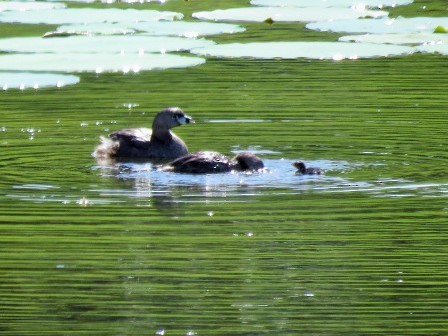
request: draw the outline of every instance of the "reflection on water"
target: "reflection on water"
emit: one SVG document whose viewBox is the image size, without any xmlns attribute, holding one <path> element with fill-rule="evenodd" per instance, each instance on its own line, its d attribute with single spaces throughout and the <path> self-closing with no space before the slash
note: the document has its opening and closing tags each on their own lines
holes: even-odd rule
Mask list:
<svg viewBox="0 0 448 336">
<path fill-rule="evenodd" d="M 131 163 L 121 164 L 116 167 L 99 167 L 103 176 L 113 176 L 118 179 L 134 181 L 134 194 L 147 196 L 169 195 L 173 196 L 172 202 L 199 202 L 248 201 L 251 196 L 261 195 L 274 190 L 287 190 L 306 191 L 331 188 L 342 183 L 343 179 L 329 175 L 333 171 L 346 169 L 349 165 L 344 162 L 334 162 L 325 160 L 310 162 L 312 166 L 317 166 L 326 171 L 328 175 L 310 176 L 299 176 L 295 174 L 296 169 L 292 166 L 293 160 L 264 160 L 266 171 L 258 173 L 237 173 L 194 175 L 162 172 L 150 164 L 135 164 Z"/>
<path fill-rule="evenodd" d="M 298 175 L 292 164 L 296 160 L 282 159 L 264 159 L 266 171 L 254 173 L 230 173 L 197 175 L 166 172 L 160 170 L 157 164 L 125 162 L 105 165 L 95 165 L 91 168 L 103 178 L 115 180 L 114 188 L 103 188 L 91 187 L 86 190 L 67 190 L 56 185 L 34 184 L 15 185 L 7 196 L 21 200 L 41 203 L 48 202 L 56 202 L 64 204 L 94 205 L 133 202 L 149 205 L 148 201 L 163 207 L 171 203 L 198 203 L 249 202 L 254 197 L 268 195 L 299 195 L 305 193 L 340 193 L 361 192 L 375 196 L 402 197 L 420 195 L 448 195 L 448 183 L 418 183 L 408 179 L 389 177 L 372 181 L 358 181 L 345 177 L 348 171 L 367 169 L 367 165 L 360 163 L 351 163 L 344 161 L 316 160 L 307 162 L 307 166 L 320 168 L 324 171 L 324 175 Z"/>
<path fill-rule="evenodd" d="M 156 197 L 162 195 L 177 195 L 171 201 L 176 202 L 214 202 L 223 202 L 248 201 L 248 196 L 285 194 L 320 193 L 335 193 L 362 192 L 378 196 L 386 196 L 401 197 L 419 194 L 442 194 L 448 192 L 448 184 L 442 183 L 417 183 L 411 180 L 394 177 L 385 178 L 372 181 L 358 181 L 344 177 L 348 171 L 365 169 L 367 165 L 360 163 L 351 163 L 344 161 L 316 160 L 307 162 L 307 166 L 320 168 L 324 171 L 324 175 L 298 175 L 292 165 L 296 160 L 280 159 L 264 159 L 266 170 L 261 173 L 240 173 L 196 175 L 161 172 L 158 167 L 150 164 L 124 163 L 107 167 L 96 166 L 104 177 L 115 178 L 133 182 L 133 190 L 121 190 L 97 191 L 103 195 L 118 195 L 130 197 Z"/>
<path fill-rule="evenodd" d="M 337 175 L 347 169 L 351 169 L 351 165 L 346 162 L 339 162 L 327 160 L 319 160 L 308 162 L 309 166 L 318 167 L 325 171 L 325 175 L 297 175 L 296 170 L 291 164 L 295 161 L 283 159 L 277 160 L 268 159 L 264 160 L 266 171 L 258 173 L 236 173 L 196 175 L 165 172 L 161 171 L 158 166 L 150 163 L 136 163 L 128 162 L 93 166 L 94 170 L 98 171 L 103 178 L 115 179 L 117 188 L 107 189 L 89 188 L 88 193 L 95 195 L 89 201 L 89 205 L 119 202 L 125 202 L 125 199 L 139 199 L 146 200 L 164 197 L 166 202 L 235 202 L 248 201 L 250 197 L 275 192 L 285 193 L 283 192 L 296 193 L 318 191 L 329 191 L 336 188 L 345 188 L 352 184 Z M 8 196 L 27 201 L 42 202 L 60 202 L 66 204 L 76 202 L 82 204 L 87 204 L 83 200 L 83 191 L 72 192 L 55 185 L 31 184 L 15 185 Z"/>
</svg>

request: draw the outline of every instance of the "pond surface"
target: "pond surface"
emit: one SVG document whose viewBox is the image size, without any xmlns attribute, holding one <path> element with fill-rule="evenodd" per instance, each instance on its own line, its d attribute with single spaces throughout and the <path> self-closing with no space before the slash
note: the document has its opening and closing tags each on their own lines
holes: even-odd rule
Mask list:
<svg viewBox="0 0 448 336">
<path fill-rule="evenodd" d="M 448 329 L 448 272 L 446 262 L 448 250 L 447 95 L 447 55 L 415 53 L 405 56 L 351 60 L 270 59 L 233 59 L 206 57 L 206 63 L 194 67 L 126 73 L 77 73 L 79 84 L 49 88 L 0 90 L 1 201 L 0 211 L 0 335 L 445 335 Z M 194 176 L 161 172 L 149 163 L 98 164 L 91 155 L 99 136 L 124 127 L 150 126 L 154 114 L 164 106 L 181 106 L 197 123 L 175 129 L 192 151 L 213 150 L 230 155 L 243 151 L 253 151 L 264 160 L 267 173 Z M 279 41 L 335 41 L 344 34 L 320 33 L 304 29 L 304 23 L 276 23 L 244 23 L 245 33 L 215 36 L 216 43 L 238 43 Z M 247 1 L 173 1 L 140 5 L 144 8 L 177 12 L 191 18 L 192 12 L 248 6 Z M 441 0 L 430 0 L 392 9 L 391 15 L 446 16 L 446 4 Z M 1 36 L 38 36 L 55 26 L 2 25 Z M 323 176 L 298 176 L 291 165 L 296 159 L 326 170 Z"/>
</svg>

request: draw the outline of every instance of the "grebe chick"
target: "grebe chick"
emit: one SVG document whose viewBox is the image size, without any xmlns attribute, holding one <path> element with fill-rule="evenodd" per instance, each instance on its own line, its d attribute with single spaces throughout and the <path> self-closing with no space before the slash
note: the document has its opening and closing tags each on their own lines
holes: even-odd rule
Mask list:
<svg viewBox="0 0 448 336">
<path fill-rule="evenodd" d="M 293 165 L 296 169 L 297 168 L 296 174 L 299 175 L 322 175 L 323 173 L 323 171 L 321 169 L 313 167 L 306 167 L 305 163 L 302 161 L 296 161 L 298 162 L 294 162 Z"/>
<path fill-rule="evenodd" d="M 92 155 L 98 159 L 127 158 L 157 160 L 166 161 L 175 159 L 188 154 L 188 149 L 184 142 L 169 130 L 175 127 L 186 124 L 194 123 L 193 119 L 187 115 L 179 107 L 169 107 L 159 112 L 153 120 L 152 129 L 145 128 L 125 129 L 114 132 L 109 135 L 110 139 L 100 136 L 101 144 L 97 146 Z"/>
</svg>

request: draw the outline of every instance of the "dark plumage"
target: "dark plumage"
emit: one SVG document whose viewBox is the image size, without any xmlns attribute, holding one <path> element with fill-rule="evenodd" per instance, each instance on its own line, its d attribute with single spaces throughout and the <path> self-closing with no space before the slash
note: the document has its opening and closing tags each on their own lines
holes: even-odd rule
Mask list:
<svg viewBox="0 0 448 336">
<path fill-rule="evenodd" d="M 144 128 L 119 130 L 110 134 L 110 139 L 101 136 L 101 144 L 97 146 L 93 154 L 98 159 L 123 158 L 149 159 L 152 160 L 172 160 L 187 154 L 188 150 L 184 142 L 169 130 L 175 127 L 185 124 L 194 123 L 193 119 L 186 115 L 180 108 L 175 107 L 171 107 L 163 110 L 158 113 L 153 120 L 152 129 Z"/>
<path fill-rule="evenodd" d="M 297 170 L 296 174 L 303 175 L 319 175 L 323 174 L 323 171 L 321 169 L 312 167 L 306 167 L 305 163 L 301 161 L 296 161 L 298 162 L 294 162 L 293 165 Z"/>
<path fill-rule="evenodd" d="M 240 153 L 233 158 L 230 158 L 220 153 L 214 152 L 206 151 L 204 152 L 200 152 L 188 154 L 175 160 L 162 168 L 162 170 L 171 172 L 195 174 L 200 174 L 223 173 L 234 171 L 259 171 L 265 167 L 261 159 L 251 153 Z"/>
</svg>

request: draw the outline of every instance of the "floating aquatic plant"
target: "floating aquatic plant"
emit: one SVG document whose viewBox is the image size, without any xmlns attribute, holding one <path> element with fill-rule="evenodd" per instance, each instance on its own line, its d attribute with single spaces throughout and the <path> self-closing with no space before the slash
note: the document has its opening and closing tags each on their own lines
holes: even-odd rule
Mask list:
<svg viewBox="0 0 448 336">
<path fill-rule="evenodd" d="M 208 47 L 193 49 L 192 52 L 199 55 L 221 57 L 234 57 L 232 58 L 245 57 L 263 59 L 273 59 L 278 58 L 289 59 L 300 58 L 337 60 L 379 57 L 398 55 L 405 55 L 411 53 L 414 49 L 409 47 L 383 44 L 377 44 L 363 43 L 363 44 L 339 42 L 260 42 L 256 43 L 236 43 L 216 45 Z"/>
<path fill-rule="evenodd" d="M 345 20 L 323 21 L 315 22 L 307 24 L 306 28 L 319 31 L 328 31 L 344 33 L 367 33 L 374 34 L 395 33 L 434 32 L 437 26 L 448 26 L 448 17 L 427 17 L 405 18 L 400 17 L 395 19 L 388 18 L 382 19 Z"/>
<path fill-rule="evenodd" d="M 85 71 L 102 72 L 137 72 L 145 70 L 162 69 L 195 66 L 205 62 L 204 58 L 165 54 L 171 51 L 185 51 L 195 48 L 213 45 L 213 41 L 203 39 L 162 36 L 154 36 L 141 32 L 147 30 L 155 34 L 162 29 L 160 34 L 169 35 L 178 33 L 191 37 L 208 34 L 242 31 L 242 27 L 229 24 L 195 23 L 172 22 L 176 18 L 182 18 L 182 14 L 147 10 L 93 9 L 85 8 L 81 9 L 72 9 L 42 10 L 34 15 L 28 15 L 24 12 L 12 11 L 0 16 L 0 21 L 6 22 L 47 23 L 68 22 L 61 28 L 44 36 L 48 38 L 33 37 L 11 38 L 0 39 L 0 50 L 7 53 L 0 55 L 0 70 L 11 71 L 81 72 Z M 37 82 L 35 74 L 22 73 L 20 79 L 15 75 L 15 81 L 9 76 L 2 84 L 3 88 L 16 87 L 41 87 L 45 85 L 42 79 Z M 93 32 L 117 34 L 109 36 L 105 35 L 91 35 Z M 50 85 L 58 85 L 63 82 L 59 81 Z M 75 78 L 77 83 L 80 79 L 75 76 L 69 78 Z M 162 22 L 157 20 L 169 20 Z"/>
<path fill-rule="evenodd" d="M 101 54 L 63 53 L 51 54 L 40 53 L 38 54 L 8 54 L 0 55 L 0 70 L 31 71 L 77 72 L 83 72 L 83 71 L 100 73 L 105 72 L 122 72 L 124 73 L 158 69 L 177 68 L 199 65 L 205 62 L 203 58 L 163 54 Z"/>
<path fill-rule="evenodd" d="M 53 35 L 63 34 L 74 35 L 87 35 L 91 34 L 114 35 L 119 35 L 139 33 L 144 33 L 145 35 L 162 36 L 181 36 L 191 38 L 196 38 L 202 36 L 213 35 L 225 33 L 233 33 L 242 32 L 246 29 L 241 26 L 233 24 L 223 23 L 197 22 L 173 21 L 156 21 L 154 22 L 114 23 L 79 24 L 63 25 L 57 28 Z"/>
<path fill-rule="evenodd" d="M 90 24 L 74 24 L 62 25 L 58 27 L 55 31 L 47 32 L 43 37 L 58 37 L 63 36 L 86 35 L 120 35 L 133 34 L 137 32 L 134 29 L 126 27 L 126 24 L 108 23 L 92 23 Z"/>
<path fill-rule="evenodd" d="M 203 20 L 224 21 L 236 21 L 263 22 L 269 18 L 274 21 L 293 22 L 306 22 L 322 20 L 330 20 L 353 19 L 364 17 L 380 17 L 387 16 L 388 12 L 381 11 L 368 10 L 364 8 L 327 8 L 323 11 L 322 8 L 305 8 L 283 7 L 249 7 L 245 8 L 236 8 L 221 10 L 195 12 L 192 17 Z"/>
<path fill-rule="evenodd" d="M 111 4 L 118 3 L 118 2 L 131 4 L 138 3 L 149 3 L 153 2 L 164 3 L 169 0 L 100 0 L 98 1 L 105 4 Z M 65 0 L 63 1 L 66 2 L 72 2 L 89 3 L 93 3 L 99 0 Z M 46 0 L 49 1 L 61 1 L 59 0 Z"/>
<path fill-rule="evenodd" d="M 2 1 L 0 4 L 0 12 L 11 11 L 34 11 L 39 10 L 58 9 L 65 8 L 65 4 L 61 3 L 34 2 L 14 1 Z"/>
<path fill-rule="evenodd" d="M 121 23 L 126 22 L 140 22 L 164 20 L 168 20 L 183 19 L 183 14 L 174 12 L 151 10 L 121 9 L 112 8 L 106 9 L 84 8 L 61 8 L 59 9 L 51 9 L 35 11 L 10 11 L 2 13 L 0 17 L 0 22 L 34 24 L 83 24 L 109 22 Z"/>
<path fill-rule="evenodd" d="M 153 2 L 164 3 L 168 0 L 99 0 L 101 3 L 110 4 L 118 3 L 118 2 L 131 4 L 136 3 L 148 3 Z M 97 0 L 63 0 L 66 2 L 74 2 L 89 3 L 93 3 L 97 1 Z M 59 0 L 46 0 L 49 1 L 61 1 Z"/>
<path fill-rule="evenodd" d="M 431 45 L 424 45 L 417 47 L 417 51 L 421 52 L 432 53 L 436 53 L 444 55 L 448 55 L 448 45 L 446 44 L 433 44 Z"/>
<path fill-rule="evenodd" d="M 168 0 L 101 0 L 102 4 L 103 3 L 111 4 L 120 2 L 125 3 L 131 4 L 138 3 L 148 3 L 153 2 L 164 3 Z"/>
<path fill-rule="evenodd" d="M 389 44 L 408 45 L 435 44 L 448 43 L 448 34 L 444 35 L 429 33 L 406 33 L 404 34 L 376 34 L 354 35 L 344 36 L 338 39 L 339 41 L 346 42 L 352 42 Z"/>
<path fill-rule="evenodd" d="M 30 37 L 24 37 L 0 39 L 0 50 L 10 52 L 60 53 L 135 53 L 156 52 L 183 51 L 193 48 L 208 46 L 213 45 L 213 41 L 202 39 L 189 39 L 178 37 L 165 37 L 138 35 L 127 36 L 118 35 L 114 36 L 72 36 L 67 38 L 61 37 L 48 38 Z"/>
<path fill-rule="evenodd" d="M 356 7 L 360 8 L 364 6 L 375 8 L 392 7 L 409 4 L 413 2 L 413 0 L 251 0 L 251 5 L 264 6 L 293 7 Z"/>
<path fill-rule="evenodd" d="M 192 38 L 203 36 L 214 35 L 226 33 L 236 33 L 245 31 L 245 28 L 239 25 L 224 23 L 198 22 L 187 22 L 183 21 L 167 22 L 159 21 L 161 22 L 136 22 L 128 26 L 138 31 L 154 35 L 169 35 L 182 36 Z"/>
<path fill-rule="evenodd" d="M 46 87 L 62 87 L 62 86 L 75 84 L 79 82 L 79 77 L 73 75 L 59 74 L 40 73 L 18 72 L 0 72 L 0 88 L 4 90 L 11 89 L 22 89 L 32 88 L 36 89 Z"/>
</svg>

